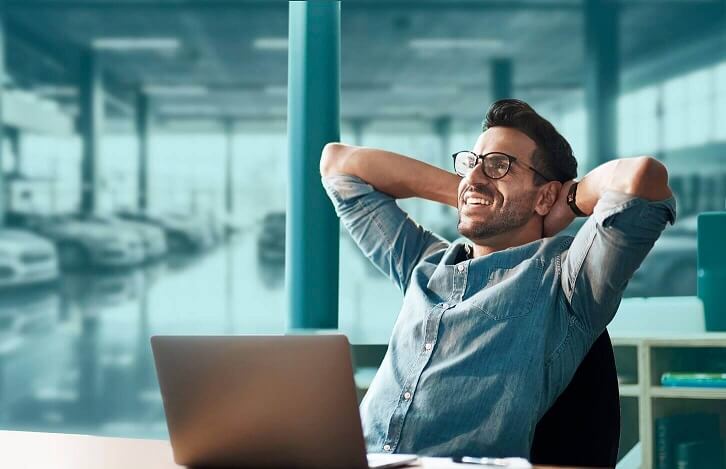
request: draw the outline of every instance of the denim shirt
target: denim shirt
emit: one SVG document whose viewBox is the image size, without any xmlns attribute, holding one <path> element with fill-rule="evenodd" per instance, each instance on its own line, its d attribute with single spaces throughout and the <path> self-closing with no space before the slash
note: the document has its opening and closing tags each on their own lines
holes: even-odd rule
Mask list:
<svg viewBox="0 0 726 469">
<path fill-rule="evenodd" d="M 368 451 L 411 453 L 441 456 L 513 456 L 528 457 L 536 424 L 568 384 L 588 350 L 614 316 L 627 283 L 669 221 L 675 221 L 675 200 L 651 202 L 618 192 L 606 192 L 576 236 L 554 236 L 472 259 L 462 254 L 466 245 L 460 242 L 450 244 L 412 221 L 393 199 L 354 176 L 336 175 L 323 178 L 323 184 L 345 228 L 366 256 L 399 287 L 403 294 L 403 305 L 394 326 L 387 353 L 360 407 Z"/>
</svg>

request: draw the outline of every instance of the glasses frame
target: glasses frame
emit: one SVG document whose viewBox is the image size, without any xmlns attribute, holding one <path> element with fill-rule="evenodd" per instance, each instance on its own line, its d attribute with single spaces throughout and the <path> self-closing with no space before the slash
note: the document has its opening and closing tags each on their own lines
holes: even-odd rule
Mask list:
<svg viewBox="0 0 726 469">
<path fill-rule="evenodd" d="M 471 170 L 472 172 L 481 159 L 482 163 L 488 157 L 492 155 L 501 155 L 506 157 L 508 161 L 508 166 L 504 174 L 498 177 L 493 177 L 486 173 L 484 164 L 482 164 L 482 173 L 488 178 L 496 180 L 505 177 L 509 172 L 513 163 L 517 162 L 521 165 L 531 170 L 548 182 L 551 182 L 552 180 L 533 167 L 520 161 L 514 156 L 501 152 L 490 152 L 482 155 L 478 155 L 472 151 L 466 150 L 458 151 L 452 154 L 454 169 L 457 174 L 462 177 L 467 176 L 459 173 L 456 169 L 456 156 L 462 153 L 467 153 L 476 157 L 475 163 Z"/>
</svg>

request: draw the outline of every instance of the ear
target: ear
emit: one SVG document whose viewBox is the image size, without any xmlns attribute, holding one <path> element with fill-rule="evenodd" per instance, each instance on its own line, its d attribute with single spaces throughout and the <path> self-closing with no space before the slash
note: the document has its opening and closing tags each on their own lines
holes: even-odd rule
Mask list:
<svg viewBox="0 0 726 469">
<path fill-rule="evenodd" d="M 551 181 L 539 188 L 536 202 L 535 211 L 542 216 L 546 216 L 558 199 L 559 194 L 562 187 L 562 183 L 558 181 Z"/>
</svg>

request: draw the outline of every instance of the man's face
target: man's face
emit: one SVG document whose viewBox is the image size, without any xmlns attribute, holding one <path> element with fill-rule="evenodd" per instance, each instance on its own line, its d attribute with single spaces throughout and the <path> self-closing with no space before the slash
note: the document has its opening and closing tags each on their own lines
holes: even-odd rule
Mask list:
<svg viewBox="0 0 726 469">
<path fill-rule="evenodd" d="M 533 166 L 532 156 L 536 148 L 536 143 L 523 133 L 513 128 L 501 127 L 492 127 L 480 135 L 472 151 L 480 156 L 492 152 L 500 152 L 516 157 L 517 161 L 511 165 L 509 172 L 501 179 L 492 179 L 483 174 L 481 160 L 470 174 L 462 179 L 458 188 L 458 210 L 459 214 L 458 231 L 464 236 L 478 244 L 496 236 L 512 231 L 525 225 L 535 214 L 535 205 L 539 189 L 534 184 L 534 173 L 521 163 Z"/>
</svg>

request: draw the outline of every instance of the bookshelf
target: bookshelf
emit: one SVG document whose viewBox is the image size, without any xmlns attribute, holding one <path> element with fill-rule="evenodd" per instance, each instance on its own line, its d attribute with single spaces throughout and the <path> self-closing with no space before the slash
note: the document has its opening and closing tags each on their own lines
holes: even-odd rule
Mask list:
<svg viewBox="0 0 726 469">
<path fill-rule="evenodd" d="M 654 450 L 654 423 L 657 418 L 673 414 L 705 411 L 721 414 L 722 435 L 726 436 L 726 389 L 686 387 L 664 387 L 660 385 L 660 376 L 665 371 L 685 372 L 712 371 L 707 368 L 726 363 L 726 333 L 697 333 L 675 334 L 664 333 L 649 335 L 625 334 L 620 335 L 611 331 L 611 335 L 619 374 L 623 373 L 628 378 L 627 383 L 620 386 L 623 432 L 621 440 L 621 455 L 625 453 L 639 441 L 641 445 L 641 469 L 652 469 Z M 637 421 L 637 434 L 632 430 Z"/>
</svg>

